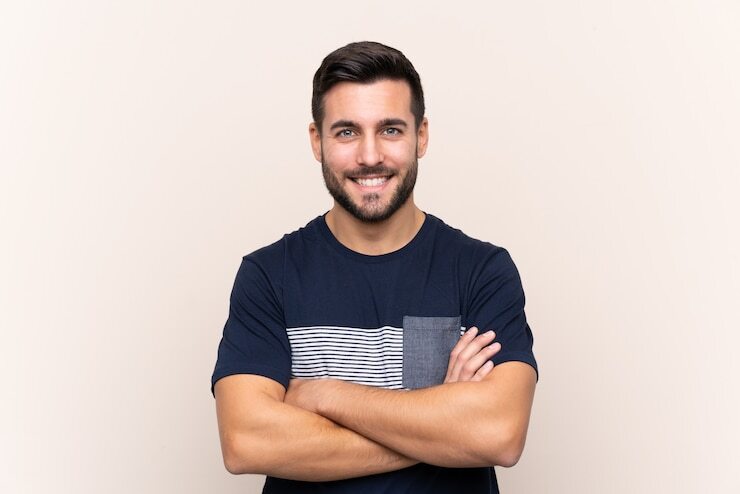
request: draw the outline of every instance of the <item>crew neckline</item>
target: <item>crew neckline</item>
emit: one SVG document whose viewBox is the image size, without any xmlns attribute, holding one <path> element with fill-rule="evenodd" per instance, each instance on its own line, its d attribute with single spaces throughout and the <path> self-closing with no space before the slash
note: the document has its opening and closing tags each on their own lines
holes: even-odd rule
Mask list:
<svg viewBox="0 0 740 494">
<path fill-rule="evenodd" d="M 326 213 L 316 218 L 316 222 L 321 235 L 330 246 L 341 255 L 348 258 L 367 263 L 377 263 L 390 261 L 407 255 L 411 252 L 430 234 L 437 219 L 432 215 L 424 212 L 425 216 L 424 221 L 420 229 L 409 242 L 397 250 L 384 254 L 374 255 L 364 254 L 353 250 L 341 243 L 334 235 L 331 231 L 326 222 Z"/>
</svg>

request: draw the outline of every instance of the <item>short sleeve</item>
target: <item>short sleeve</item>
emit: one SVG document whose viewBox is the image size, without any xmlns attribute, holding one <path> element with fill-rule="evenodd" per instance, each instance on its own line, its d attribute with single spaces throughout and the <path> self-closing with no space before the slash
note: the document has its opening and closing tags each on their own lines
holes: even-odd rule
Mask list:
<svg viewBox="0 0 740 494">
<path fill-rule="evenodd" d="M 469 301 L 464 322 L 466 327 L 477 326 L 481 332 L 493 329 L 496 333 L 496 339 L 501 345 L 501 349 L 492 359 L 495 365 L 508 361 L 520 361 L 531 365 L 538 374 L 538 367 L 533 352 L 533 336 L 524 312 L 525 297 L 517 268 L 506 249 L 486 245 L 494 250 L 485 256 L 475 271 L 468 296 Z"/>
<path fill-rule="evenodd" d="M 229 313 L 218 349 L 217 360 L 211 381 L 212 394 L 216 382 L 226 376 L 236 374 L 250 374 L 263 376 L 275 380 L 287 389 L 290 378 L 291 360 L 290 347 L 285 328 L 284 319 L 277 280 L 272 280 L 264 268 L 253 258 L 246 256 L 243 260 L 238 272 L 231 295 Z"/>
</svg>

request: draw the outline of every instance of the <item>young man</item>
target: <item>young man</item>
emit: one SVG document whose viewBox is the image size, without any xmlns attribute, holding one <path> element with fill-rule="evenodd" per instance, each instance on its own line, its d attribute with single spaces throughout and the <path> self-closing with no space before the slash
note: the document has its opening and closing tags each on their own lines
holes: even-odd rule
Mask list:
<svg viewBox="0 0 740 494">
<path fill-rule="evenodd" d="M 315 74 L 312 107 L 314 121 L 309 128 L 311 145 L 335 204 L 329 212 L 275 243 L 245 257 L 238 272 L 212 381 L 225 466 L 232 473 L 266 473 L 265 493 L 374 493 L 378 492 L 487 493 L 498 492 L 493 465 L 514 466 L 524 446 L 536 380 L 536 364 L 532 351 L 532 336 L 524 314 L 524 296 L 516 269 L 506 250 L 468 237 L 418 208 L 412 199 L 419 159 L 424 155 L 429 137 L 421 83 L 415 69 L 400 51 L 377 43 L 352 43 L 328 55 Z"/>
</svg>

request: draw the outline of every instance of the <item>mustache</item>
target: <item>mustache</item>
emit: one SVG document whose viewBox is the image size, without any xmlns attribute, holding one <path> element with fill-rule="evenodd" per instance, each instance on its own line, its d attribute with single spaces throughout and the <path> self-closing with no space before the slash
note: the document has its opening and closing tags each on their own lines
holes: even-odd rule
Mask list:
<svg viewBox="0 0 740 494">
<path fill-rule="evenodd" d="M 381 175 L 390 176 L 395 175 L 394 171 L 388 168 L 383 165 L 377 165 L 372 167 L 364 167 L 351 171 L 345 172 L 344 175 L 347 178 L 362 178 L 370 176 L 376 176 Z"/>
</svg>

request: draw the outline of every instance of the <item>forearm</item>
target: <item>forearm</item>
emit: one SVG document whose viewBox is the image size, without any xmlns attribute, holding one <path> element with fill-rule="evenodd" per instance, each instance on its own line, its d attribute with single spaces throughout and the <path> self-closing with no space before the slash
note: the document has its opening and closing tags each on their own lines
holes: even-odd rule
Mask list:
<svg viewBox="0 0 740 494">
<path fill-rule="evenodd" d="M 479 404 L 474 395 L 476 383 L 453 383 L 420 390 L 402 392 L 366 387 L 338 381 L 334 394 L 320 406 L 318 413 L 388 447 L 431 464 L 453 467 L 491 466 L 490 451 L 497 446 L 488 442 L 498 436 L 495 432 L 481 429 L 495 425 L 482 421 L 467 420 L 468 417 L 489 413 L 487 409 Z M 362 407 L 352 406 L 360 402 Z"/>
<path fill-rule="evenodd" d="M 304 393 L 298 392 L 296 398 L 306 397 L 307 401 L 298 404 L 402 454 L 427 463 L 451 467 L 466 467 L 500 465 L 509 466 L 515 464 L 523 448 L 534 391 L 534 371 L 525 364 L 511 363 L 498 369 L 495 377 L 479 382 L 459 382 L 410 391 L 387 390 L 331 380 L 305 382 Z M 512 386 L 515 379 L 521 381 Z"/>
<path fill-rule="evenodd" d="M 248 425 L 222 436 L 222 445 L 227 468 L 233 473 L 258 473 L 288 479 L 311 481 L 328 481 L 392 471 L 411 466 L 417 462 L 314 413 L 280 402 L 266 402 L 254 407 Z"/>
</svg>

